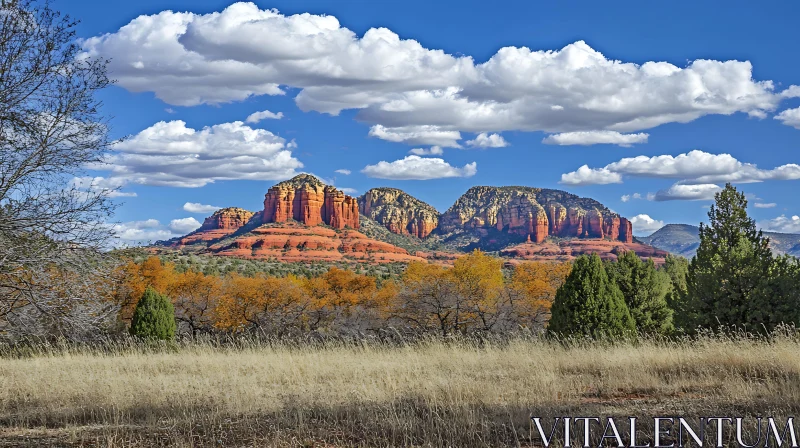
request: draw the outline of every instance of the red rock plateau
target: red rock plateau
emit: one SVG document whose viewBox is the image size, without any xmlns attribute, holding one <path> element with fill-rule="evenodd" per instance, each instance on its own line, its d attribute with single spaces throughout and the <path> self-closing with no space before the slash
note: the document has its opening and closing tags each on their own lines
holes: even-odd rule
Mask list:
<svg viewBox="0 0 800 448">
<path fill-rule="evenodd" d="M 201 227 L 186 236 L 179 239 L 174 245 L 181 246 L 187 246 L 198 243 L 214 241 L 229 235 L 233 233 L 243 226 L 254 216 L 253 212 L 239 208 L 233 207 L 220 209 L 205 219 Z"/>
<path fill-rule="evenodd" d="M 314 176 L 304 174 L 271 187 L 265 196 L 264 209 L 260 216 L 262 223 L 282 223 L 292 220 L 310 226 L 326 224 L 336 229 L 348 228 L 359 229 L 359 213 L 356 199 L 346 195 L 341 191 L 332 186 L 326 186 Z"/>
<path fill-rule="evenodd" d="M 424 258 L 411 255 L 404 249 L 369 238 L 353 229 L 337 230 L 320 226 L 308 226 L 295 222 L 286 222 L 262 225 L 226 244 L 213 244 L 206 252 L 217 255 L 253 259 L 273 259 L 284 262 L 333 261 L 346 261 L 379 263 L 423 261 Z"/>
<path fill-rule="evenodd" d="M 439 212 L 431 206 L 398 189 L 390 188 L 373 188 L 357 199 L 360 213 L 376 221 L 394 233 L 404 235 L 412 235 L 418 238 L 425 238 L 438 226 Z"/>
<path fill-rule="evenodd" d="M 647 245 L 636 243 L 629 243 L 599 239 L 570 239 L 556 243 L 552 242 L 536 243 L 530 241 L 512 246 L 500 251 L 500 256 L 511 258 L 517 261 L 524 260 L 547 261 L 569 261 L 580 255 L 596 254 L 605 260 L 616 260 L 618 255 L 628 251 L 633 251 L 643 259 L 652 258 L 657 265 L 663 264 L 668 252 Z"/>
<path fill-rule="evenodd" d="M 472 230 L 492 228 L 512 234 L 529 237 L 533 242 L 542 243 L 549 235 L 564 238 L 589 238 L 606 239 L 631 243 L 633 238 L 631 223 L 592 199 L 584 198 L 562 191 L 523 187 L 473 187 L 458 199 L 454 205 L 440 217 L 439 231 L 445 234 L 467 230 Z"/>
<path fill-rule="evenodd" d="M 666 252 L 641 244 L 632 243 L 631 223 L 592 199 L 584 198 L 562 191 L 522 187 L 472 187 L 447 212 L 440 214 L 431 206 L 395 188 L 375 188 L 356 199 L 310 175 L 304 174 L 271 187 L 265 195 L 264 209 L 256 213 L 238 208 L 223 208 L 204 220 L 200 228 L 186 236 L 158 244 L 172 248 L 216 255 L 256 259 L 273 259 L 286 262 L 344 261 L 381 263 L 419 261 L 448 264 L 474 248 L 500 249 L 500 256 L 518 260 L 541 260 L 566 261 L 582 254 L 596 253 L 605 259 L 615 259 L 619 253 L 633 249 L 641 258 L 652 258 L 658 263 L 663 263 Z M 359 231 L 359 212 L 364 215 L 364 228 Z M 515 244 L 527 238 L 527 243 Z M 387 233 L 381 226 L 396 234 Z"/>
</svg>

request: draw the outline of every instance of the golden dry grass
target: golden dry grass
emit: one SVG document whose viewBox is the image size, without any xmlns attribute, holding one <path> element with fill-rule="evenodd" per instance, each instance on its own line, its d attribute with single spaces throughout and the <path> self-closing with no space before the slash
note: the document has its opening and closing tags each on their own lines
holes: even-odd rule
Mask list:
<svg viewBox="0 0 800 448">
<path fill-rule="evenodd" d="M 530 415 L 634 415 L 642 417 L 661 415 L 790 415 L 800 409 L 800 343 L 792 337 L 781 337 L 770 340 L 747 338 L 704 338 L 686 342 L 597 343 L 561 344 L 538 340 L 513 340 L 505 343 L 425 342 L 399 347 L 364 344 L 330 344 L 316 347 L 255 345 L 229 349 L 200 344 L 155 353 L 129 348 L 107 353 L 95 350 L 56 350 L 32 357 L 0 359 L 0 427 L 0 446 L 25 443 L 118 446 L 310 446 L 499 446 L 536 445 L 536 437 L 531 438 Z"/>
</svg>

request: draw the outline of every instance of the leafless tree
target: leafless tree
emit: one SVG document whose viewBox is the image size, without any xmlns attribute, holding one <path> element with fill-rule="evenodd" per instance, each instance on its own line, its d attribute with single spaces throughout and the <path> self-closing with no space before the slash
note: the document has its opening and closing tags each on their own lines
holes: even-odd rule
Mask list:
<svg viewBox="0 0 800 448">
<path fill-rule="evenodd" d="M 94 283 L 104 280 L 106 263 L 101 251 L 110 237 L 110 228 L 105 224 L 114 209 L 107 190 L 81 188 L 74 180 L 88 167 L 102 164 L 110 144 L 107 121 L 99 112 L 100 102 L 94 97 L 97 91 L 109 85 L 105 61 L 82 58 L 75 37 L 76 21 L 53 10 L 46 0 L 3 0 L 0 4 L 0 331 L 8 331 L 37 316 L 53 321 L 66 320 L 61 324 L 92 325 L 104 311 L 103 305 L 91 306 L 92 310 L 75 316 L 75 306 L 85 307 L 104 291 Z"/>
</svg>

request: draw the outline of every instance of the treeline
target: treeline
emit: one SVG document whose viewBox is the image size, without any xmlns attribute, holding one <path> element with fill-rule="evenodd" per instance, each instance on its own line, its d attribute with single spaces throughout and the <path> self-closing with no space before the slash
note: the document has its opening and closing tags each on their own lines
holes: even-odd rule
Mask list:
<svg viewBox="0 0 800 448">
<path fill-rule="evenodd" d="M 511 332 L 521 329 L 547 332 L 557 336 L 602 337 L 690 334 L 700 329 L 729 329 L 768 332 L 781 323 L 796 324 L 800 321 L 800 263 L 790 256 L 773 257 L 766 240 L 747 215 L 745 196 L 729 185 L 718 196 L 709 213 L 709 225 L 701 224 L 701 245 L 693 261 L 669 255 L 662 267 L 641 259 L 633 252 L 621 253 L 616 261 L 603 261 L 596 255 L 579 257 L 572 263 L 523 262 L 510 269 L 504 269 L 502 260 L 477 251 L 458 259 L 452 268 L 426 263 L 410 263 L 402 274 L 390 280 L 335 267 L 315 276 L 257 274 L 248 276 L 233 272 L 223 275 L 209 275 L 152 257 L 140 263 L 130 262 L 123 267 L 113 300 L 120 308 L 120 322 L 128 323 L 140 298 L 156 294 L 171 305 L 178 332 L 195 335 L 212 332 L 253 332 L 281 336 L 313 333 L 361 335 L 384 331 L 440 335 Z"/>
<path fill-rule="evenodd" d="M 715 196 L 715 204 L 709 209 L 709 224 L 700 224 L 700 245 L 696 256 L 689 262 L 682 258 L 668 257 L 664 268 L 657 271 L 651 261 L 643 262 L 631 254 L 625 254 L 615 263 L 603 263 L 596 256 L 577 258 L 570 274 L 556 295 L 548 331 L 561 335 L 618 336 L 637 333 L 692 334 L 699 330 L 769 332 L 780 324 L 800 324 L 800 261 L 788 255 L 774 256 L 769 247 L 769 242 L 746 212 L 747 202 L 744 195 L 729 184 Z"/>
<path fill-rule="evenodd" d="M 557 290 L 569 273 L 570 263 L 523 262 L 511 270 L 503 269 L 503 260 L 476 251 L 457 260 L 452 268 L 424 263 L 410 263 L 399 279 L 378 281 L 376 277 L 334 267 L 319 276 L 303 277 L 294 275 L 272 276 L 260 273 L 248 277 L 235 272 L 222 275 L 207 275 L 199 271 L 178 269 L 175 264 L 163 261 L 155 256 L 138 263 L 131 261 L 121 267 L 112 300 L 119 306 L 120 327 L 127 328 L 138 306 L 155 309 L 151 303 L 154 295 L 163 297 L 171 306 L 178 332 L 193 335 L 216 332 L 251 332 L 279 336 L 318 333 L 332 335 L 360 335 L 384 331 L 446 335 L 476 332 L 503 332 L 523 328 L 538 330 L 544 329 Z"/>
</svg>

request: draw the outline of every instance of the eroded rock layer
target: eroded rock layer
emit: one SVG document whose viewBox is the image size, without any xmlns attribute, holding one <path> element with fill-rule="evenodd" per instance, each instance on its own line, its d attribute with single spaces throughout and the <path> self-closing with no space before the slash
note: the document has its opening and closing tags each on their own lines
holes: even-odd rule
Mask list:
<svg viewBox="0 0 800 448">
<path fill-rule="evenodd" d="M 607 239 L 632 243 L 631 225 L 629 221 L 612 212 L 595 200 L 580 197 L 563 191 L 525 187 L 473 187 L 458 199 L 454 205 L 440 217 L 439 231 L 446 234 L 471 229 L 492 228 L 512 234 L 530 237 L 531 241 L 537 243 L 543 242 L 547 236 Z"/>
<path fill-rule="evenodd" d="M 326 186 L 313 175 L 299 175 L 288 181 L 282 182 L 270 188 L 265 196 L 264 209 L 260 215 L 261 223 L 284 222 L 292 220 L 311 226 L 326 224 L 337 229 L 348 227 L 355 229 L 359 227 L 359 216 L 357 200 L 332 186 Z"/>
<path fill-rule="evenodd" d="M 438 226 L 439 214 L 437 210 L 431 206 L 398 189 L 390 188 L 373 188 L 358 198 L 359 209 L 362 214 L 376 221 L 394 233 L 404 235 L 411 235 L 421 238 L 425 238 Z"/>
</svg>

